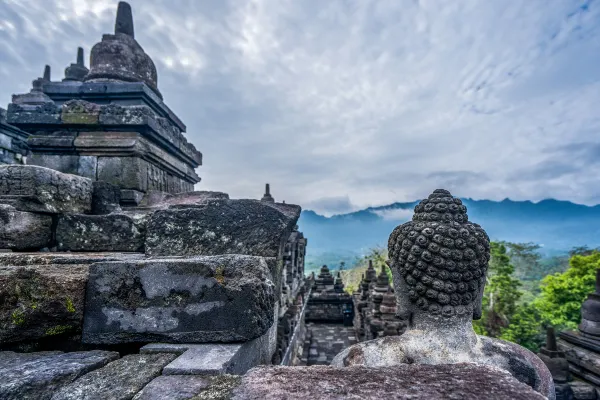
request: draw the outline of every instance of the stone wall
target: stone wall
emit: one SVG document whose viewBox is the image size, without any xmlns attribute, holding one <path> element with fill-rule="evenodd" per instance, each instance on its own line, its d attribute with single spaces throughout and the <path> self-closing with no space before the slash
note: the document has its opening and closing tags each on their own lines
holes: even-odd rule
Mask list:
<svg viewBox="0 0 600 400">
<path fill-rule="evenodd" d="M 29 152 L 29 148 L 27 145 L 27 133 L 6 123 L 6 110 L 0 108 L 0 164 L 26 164 Z"/>
</svg>

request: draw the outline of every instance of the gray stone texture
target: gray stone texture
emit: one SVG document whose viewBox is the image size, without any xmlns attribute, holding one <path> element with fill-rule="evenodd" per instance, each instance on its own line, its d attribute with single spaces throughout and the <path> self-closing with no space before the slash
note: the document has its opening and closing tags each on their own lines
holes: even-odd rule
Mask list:
<svg viewBox="0 0 600 400">
<path fill-rule="evenodd" d="M 6 110 L 0 107 L 0 164 L 26 164 L 29 151 L 27 144 L 27 133 L 13 126 L 7 124 L 6 119 Z"/>
<path fill-rule="evenodd" d="M 54 170 L 37 166 L 13 165 L 0 166 L 0 204 L 10 204 L 20 211 L 47 213 L 63 213 L 67 212 L 80 213 L 89 212 L 91 208 L 92 192 L 92 180 L 74 175 L 65 174 Z"/>
<path fill-rule="evenodd" d="M 173 205 L 181 206 L 188 205 L 201 205 L 206 204 L 209 200 L 222 199 L 229 199 L 229 195 L 223 192 L 207 191 L 197 191 L 172 194 L 166 192 L 156 191 L 150 191 L 145 194 L 143 201 L 142 199 L 140 206 L 162 208 L 168 208 Z"/>
<path fill-rule="evenodd" d="M 74 99 L 66 102 L 62 105 L 61 116 L 61 120 L 63 124 L 83 125 L 92 124 L 99 124 L 100 106 L 94 103 L 88 102 L 84 100 Z"/>
<path fill-rule="evenodd" d="M 7 112 L 7 122 L 27 131 L 29 127 L 35 129 L 35 127 L 41 124 L 46 125 L 59 125 L 61 122 L 60 108 L 52 102 L 47 102 L 43 104 L 37 105 L 18 104 L 13 96 L 13 102 L 8 105 Z"/>
<path fill-rule="evenodd" d="M 22 354 L 10 352 L 0 352 L 0 399 L 7 400 L 50 400 L 56 391 L 72 382 L 80 376 L 95 369 L 102 367 L 111 361 L 118 358 L 118 353 L 95 350 L 87 352 L 75 352 L 60 354 L 37 353 L 27 354 Z"/>
<path fill-rule="evenodd" d="M 160 375 L 163 367 L 176 357 L 171 354 L 146 354 L 142 355 L 134 354 L 125 356 L 83 376 L 72 383 L 62 388 L 52 396 L 52 400 L 129 400 L 152 380 Z"/>
<path fill-rule="evenodd" d="M 242 382 L 233 392 L 232 400 L 319 399 L 325 400 L 342 399 L 374 399 L 448 399 L 471 400 L 487 399 L 504 400 L 547 399 L 504 371 L 494 368 L 467 363 L 443 365 L 401 365 L 393 367 L 372 368 L 356 367 L 341 369 L 324 366 L 302 367 L 258 367 L 251 370 L 242 378 Z"/>
<path fill-rule="evenodd" d="M 26 250 L 31 249 L 36 250 L 48 246 L 52 237 L 52 216 L 20 211 L 11 206 L 0 204 L 0 248 L 15 250 Z"/>
<path fill-rule="evenodd" d="M 129 252 L 143 252 L 148 214 L 136 214 L 114 213 L 106 215 L 63 214 L 59 216 L 56 228 L 56 243 L 59 251 L 76 251 L 97 252 L 106 251 Z"/>
<path fill-rule="evenodd" d="M 37 339 L 67 333 L 71 334 L 80 332 L 83 319 L 84 298 L 88 272 L 87 265 L 75 265 L 13 266 L 2 264 L 0 268 L 0 343 L 6 343 Z"/>
<path fill-rule="evenodd" d="M 12 343 L 26 341 L 32 341 L 57 335 L 76 334 L 81 331 L 85 294 L 89 265 L 95 262 L 141 258 L 142 254 L 102 253 L 90 254 L 38 252 L 34 253 L 0 253 L 0 343 Z"/>
<path fill-rule="evenodd" d="M 179 256 L 212 255 L 232 253 L 270 257 L 281 257 L 284 246 L 300 215 L 300 207 L 291 205 L 274 205 L 254 200 L 212 200 L 201 206 L 173 206 L 167 210 L 160 210 L 154 213 L 149 221 L 146 244 L 146 253 L 151 256 Z"/>
<path fill-rule="evenodd" d="M 148 384 L 139 392 L 133 398 L 133 400 L 183 400 L 190 399 L 205 389 L 210 385 L 210 380 L 206 377 L 190 375 L 172 375 L 168 376 L 160 376 L 156 378 Z"/>
<path fill-rule="evenodd" d="M 103 215 L 121 211 L 120 203 L 121 199 L 121 191 L 119 187 L 103 181 L 94 181 L 93 184 L 92 207 L 92 213 L 96 215 Z"/>
<path fill-rule="evenodd" d="M 90 278 L 87 286 L 83 341 L 87 343 L 120 343 L 133 341 L 186 343 L 247 341 L 263 335 L 274 322 L 275 289 L 268 263 L 264 258 L 239 255 L 224 255 L 187 258 L 154 259 L 132 262 L 96 263 L 90 269 Z"/>
</svg>

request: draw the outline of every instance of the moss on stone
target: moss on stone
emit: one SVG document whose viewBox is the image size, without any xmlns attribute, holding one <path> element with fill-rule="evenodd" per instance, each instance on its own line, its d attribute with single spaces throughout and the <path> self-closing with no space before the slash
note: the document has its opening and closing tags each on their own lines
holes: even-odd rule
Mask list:
<svg viewBox="0 0 600 400">
<path fill-rule="evenodd" d="M 71 328 L 73 327 L 66 325 L 58 325 L 53 327 L 46 330 L 45 335 L 50 336 L 52 336 L 62 334 L 68 332 L 73 329 Z"/>
<path fill-rule="evenodd" d="M 70 297 L 67 297 L 66 300 L 66 307 L 67 311 L 73 313 L 76 311 L 72 300 Z"/>
<path fill-rule="evenodd" d="M 218 266 L 215 271 L 214 277 L 219 284 L 223 285 L 225 281 L 224 273 L 225 267 L 223 266 Z"/>
<path fill-rule="evenodd" d="M 231 399 L 233 390 L 240 385 L 242 377 L 234 375 L 221 375 L 210 378 L 211 382 L 209 386 L 190 400 L 227 400 Z"/>
<path fill-rule="evenodd" d="M 24 313 L 21 309 L 17 309 L 13 311 L 11 315 L 12 323 L 15 325 L 20 325 L 24 323 L 25 321 L 25 317 Z"/>
</svg>

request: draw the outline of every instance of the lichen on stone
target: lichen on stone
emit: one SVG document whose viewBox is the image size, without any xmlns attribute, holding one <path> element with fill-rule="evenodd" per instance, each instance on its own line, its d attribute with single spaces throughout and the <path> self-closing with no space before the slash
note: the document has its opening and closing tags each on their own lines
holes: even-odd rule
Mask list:
<svg viewBox="0 0 600 400">
<path fill-rule="evenodd" d="M 210 385 L 196 396 L 190 400 L 227 400 L 231 399 L 233 390 L 240 385 L 242 378 L 241 376 L 233 375 L 223 375 L 212 377 Z"/>
<path fill-rule="evenodd" d="M 71 326 L 65 325 L 58 325 L 51 328 L 47 329 L 45 333 L 47 336 L 51 336 L 58 335 L 69 332 L 72 328 Z"/>
</svg>

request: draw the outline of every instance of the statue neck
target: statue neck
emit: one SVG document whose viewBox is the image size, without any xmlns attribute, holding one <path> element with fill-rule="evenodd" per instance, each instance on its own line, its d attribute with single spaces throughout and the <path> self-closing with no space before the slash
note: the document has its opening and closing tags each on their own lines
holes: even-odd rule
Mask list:
<svg viewBox="0 0 600 400">
<path fill-rule="evenodd" d="M 477 340 L 477 336 L 472 327 L 472 316 L 470 313 L 460 317 L 456 316 L 449 318 L 441 316 L 433 316 L 429 314 L 416 312 L 412 314 L 412 317 L 408 325 L 407 330 L 414 331 L 420 331 L 422 335 L 429 336 L 434 340 L 439 342 L 460 343 L 469 348 L 475 345 Z"/>
</svg>

